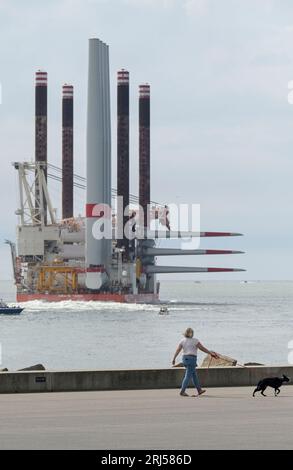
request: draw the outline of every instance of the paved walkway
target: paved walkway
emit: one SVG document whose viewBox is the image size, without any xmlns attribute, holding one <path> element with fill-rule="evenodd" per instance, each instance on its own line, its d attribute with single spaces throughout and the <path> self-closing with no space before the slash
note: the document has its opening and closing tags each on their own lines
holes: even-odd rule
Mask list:
<svg viewBox="0 0 293 470">
<path fill-rule="evenodd" d="M 0 449 L 235 449 L 293 449 L 293 386 L 284 386 L 279 397 L 275 398 L 272 390 L 267 391 L 269 396 L 252 398 L 252 387 L 209 389 L 206 394 L 199 398 L 184 398 L 179 396 L 177 390 L 158 390 L 37 394 L 24 394 L 0 395 Z"/>
</svg>

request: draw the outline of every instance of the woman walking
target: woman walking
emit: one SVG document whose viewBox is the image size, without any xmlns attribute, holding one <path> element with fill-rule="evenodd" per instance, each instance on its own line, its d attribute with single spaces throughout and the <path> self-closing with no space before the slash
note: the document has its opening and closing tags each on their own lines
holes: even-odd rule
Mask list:
<svg viewBox="0 0 293 470">
<path fill-rule="evenodd" d="M 198 392 L 198 396 L 206 392 L 207 391 L 202 389 L 200 384 L 196 370 L 197 364 L 197 353 L 198 349 L 210 355 L 215 358 L 219 357 L 217 353 L 209 350 L 202 345 L 197 338 L 194 338 L 194 332 L 192 328 L 187 328 L 184 334 L 184 338 L 180 342 L 175 352 L 173 359 L 172 364 L 175 365 L 175 360 L 179 353 L 183 350 L 183 357 L 182 361 L 184 366 L 186 370 L 183 380 L 180 393 L 181 396 L 189 396 L 186 391 L 191 378 L 194 385 Z"/>
</svg>

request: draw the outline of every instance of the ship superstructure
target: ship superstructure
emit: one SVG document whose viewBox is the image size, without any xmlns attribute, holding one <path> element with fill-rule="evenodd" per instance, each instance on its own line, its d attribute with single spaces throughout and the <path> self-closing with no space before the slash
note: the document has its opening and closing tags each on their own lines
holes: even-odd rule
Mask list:
<svg viewBox="0 0 293 470">
<path fill-rule="evenodd" d="M 144 84 L 139 87 L 139 194 L 137 198 L 129 193 L 129 72 L 123 69 L 118 72 L 117 93 L 117 190 L 111 189 L 111 138 L 110 105 L 109 50 L 107 45 L 98 39 L 89 39 L 86 178 L 78 177 L 73 172 L 73 108 L 74 92 L 72 84 L 63 85 L 62 106 L 62 170 L 49 163 L 47 156 L 47 73 L 43 71 L 36 72 L 35 117 L 35 162 L 13 162 L 14 167 L 18 173 L 20 206 L 16 213 L 20 219 L 17 228 L 17 246 L 10 242 L 18 301 L 41 299 L 56 301 L 67 299 L 76 300 L 100 300 L 126 302 L 154 302 L 159 300 L 159 284 L 155 276 L 160 273 L 219 272 L 236 271 L 240 269 L 172 266 L 161 266 L 156 264 L 156 258 L 161 256 L 233 254 L 242 252 L 229 250 L 216 250 L 160 248 L 156 247 L 156 240 L 165 238 L 238 236 L 239 233 L 171 231 L 168 206 L 151 202 L 150 167 L 150 85 Z M 47 180 L 51 177 L 62 180 L 62 220 L 58 218 L 49 194 Z M 73 184 L 86 188 L 86 203 L 84 217 L 74 217 Z M 156 221 L 156 231 L 151 224 L 152 220 Z M 115 198 L 115 207 L 113 207 L 113 194 Z"/>
</svg>

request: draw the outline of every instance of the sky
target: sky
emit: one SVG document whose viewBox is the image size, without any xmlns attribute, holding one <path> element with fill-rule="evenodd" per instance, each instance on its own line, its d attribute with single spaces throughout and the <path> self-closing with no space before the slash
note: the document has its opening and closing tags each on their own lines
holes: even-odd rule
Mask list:
<svg viewBox="0 0 293 470">
<path fill-rule="evenodd" d="M 200 248 L 228 248 L 246 251 L 245 256 L 176 258 L 175 264 L 202 266 L 229 266 L 247 269 L 246 273 L 213 275 L 203 279 L 229 279 L 292 280 L 293 184 L 293 105 L 288 102 L 288 82 L 293 80 L 293 2 L 289 0 L 147 0 L 49 0 L 45 2 L 34 0 L 0 0 L 0 81 L 2 88 L 2 103 L 0 107 L 0 152 L 1 157 L 0 188 L 2 203 L 0 209 L 0 279 L 8 279 L 12 276 L 9 248 L 3 243 L 6 238 L 14 240 L 17 220 L 18 194 L 17 175 L 10 162 L 34 159 L 34 73 L 40 68 L 48 71 L 48 160 L 61 167 L 61 88 L 63 83 L 73 83 L 75 90 L 75 173 L 85 176 L 85 151 L 88 39 L 96 36 L 110 45 L 112 120 L 112 186 L 116 187 L 116 71 L 124 67 L 130 71 L 131 91 L 131 193 L 138 194 L 138 84 L 148 82 L 151 86 L 151 195 L 153 200 L 171 203 L 196 203 L 201 205 L 201 229 L 242 232 L 245 236 L 232 239 L 206 239 L 201 242 Z M 54 207 L 60 210 L 61 194 L 57 183 L 49 183 Z M 78 190 L 75 195 L 75 214 L 83 214 L 84 193 Z M 164 264 L 174 264 L 174 260 L 167 259 Z M 189 279 L 200 279 L 194 273 Z"/>
</svg>

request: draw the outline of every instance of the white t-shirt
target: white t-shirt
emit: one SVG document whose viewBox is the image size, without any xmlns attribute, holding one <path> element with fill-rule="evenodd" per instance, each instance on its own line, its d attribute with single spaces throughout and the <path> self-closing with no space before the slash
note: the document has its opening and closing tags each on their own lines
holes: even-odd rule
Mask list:
<svg viewBox="0 0 293 470">
<path fill-rule="evenodd" d="M 196 338 L 189 338 L 185 337 L 180 341 L 179 345 L 181 345 L 183 349 L 183 354 L 186 355 L 192 355 L 197 356 L 197 350 L 198 350 L 197 346 L 199 342 L 200 341 Z"/>
</svg>

